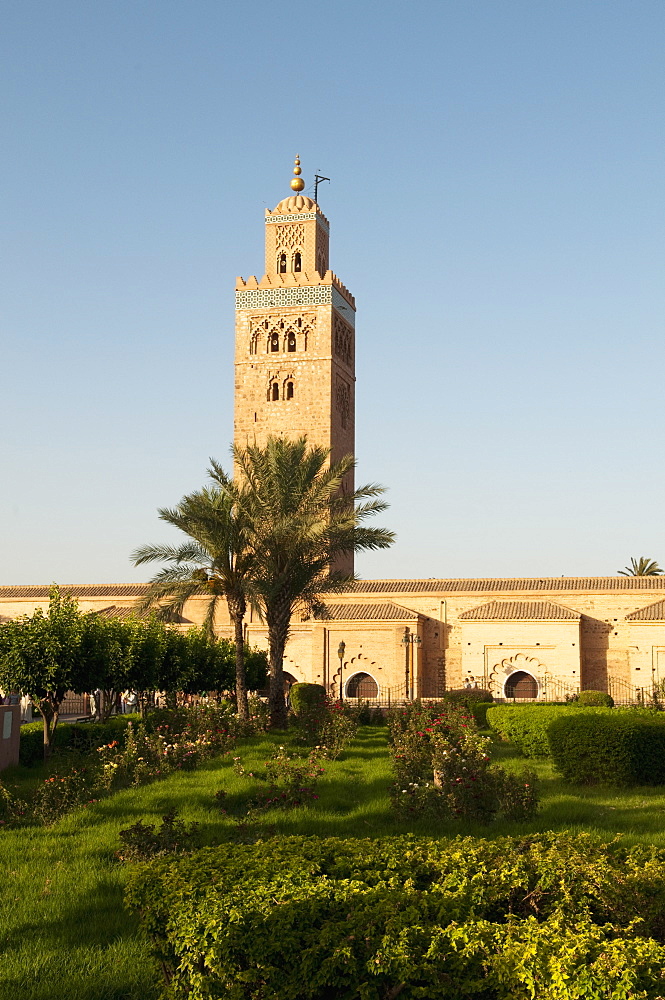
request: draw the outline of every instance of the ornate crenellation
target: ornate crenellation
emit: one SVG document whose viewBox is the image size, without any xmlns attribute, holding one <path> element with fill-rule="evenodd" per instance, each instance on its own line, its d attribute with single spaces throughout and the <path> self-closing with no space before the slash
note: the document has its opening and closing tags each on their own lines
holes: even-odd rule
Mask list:
<svg viewBox="0 0 665 1000">
<path fill-rule="evenodd" d="M 322 278 L 317 272 L 289 273 L 282 275 L 276 273 L 264 275 L 259 282 L 255 276 L 251 276 L 246 279 L 239 277 L 236 282 L 236 310 L 279 307 L 287 305 L 300 305 L 331 304 L 346 317 L 353 327 L 355 320 L 355 299 L 332 271 L 328 270 Z"/>
</svg>

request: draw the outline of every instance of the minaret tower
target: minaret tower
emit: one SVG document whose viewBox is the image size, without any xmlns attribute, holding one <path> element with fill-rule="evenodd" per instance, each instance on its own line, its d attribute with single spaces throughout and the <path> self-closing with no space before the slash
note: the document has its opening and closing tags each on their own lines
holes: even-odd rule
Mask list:
<svg viewBox="0 0 665 1000">
<path fill-rule="evenodd" d="M 272 212 L 266 209 L 265 276 L 236 279 L 235 403 L 234 442 L 239 448 L 251 443 L 263 444 L 269 435 L 296 437 L 306 434 L 309 442 L 330 449 L 333 462 L 354 451 L 355 299 L 329 268 L 329 223 L 315 202 L 301 193 L 305 185 L 297 156 L 291 182 L 293 194 L 281 201 Z M 344 489 L 353 490 L 352 481 Z"/>
</svg>

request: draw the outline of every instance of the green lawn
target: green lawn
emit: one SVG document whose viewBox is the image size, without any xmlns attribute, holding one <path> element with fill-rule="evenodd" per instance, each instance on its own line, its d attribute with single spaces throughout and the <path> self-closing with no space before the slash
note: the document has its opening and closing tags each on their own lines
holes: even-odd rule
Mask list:
<svg viewBox="0 0 665 1000">
<path fill-rule="evenodd" d="M 5 876 L 0 915 L 3 951 L 0 963 L 0 1000 L 121 1000 L 153 1000 L 159 992 L 147 944 L 138 936 L 135 922 L 125 911 L 122 903 L 125 868 L 113 859 L 119 830 L 140 820 L 153 823 L 174 806 L 184 820 L 200 822 L 203 843 L 219 842 L 237 834 L 236 821 L 220 812 L 213 795 L 220 787 L 226 790 L 229 809 L 238 808 L 252 786 L 251 780 L 235 776 L 229 758 L 213 761 L 193 773 L 180 773 L 155 784 L 122 792 L 70 815 L 52 827 L 5 831 L 0 834 L 0 857 Z M 657 789 L 617 790 L 583 790 L 566 788 L 545 762 L 533 765 L 542 782 L 543 802 L 539 817 L 527 824 L 497 824 L 489 828 L 397 823 L 391 815 L 386 789 L 391 777 L 384 729 L 364 728 L 341 760 L 329 763 L 318 787 L 319 800 L 292 812 L 271 812 L 261 817 L 257 825 L 271 832 L 337 836 L 375 836 L 410 831 L 430 835 L 448 836 L 458 833 L 492 836 L 550 829 L 593 829 L 606 839 L 623 832 L 631 842 L 649 841 L 665 847 L 665 791 Z M 275 743 L 288 744 L 290 737 L 282 735 L 246 740 L 239 751 L 248 770 L 260 770 Z M 496 755 L 508 769 L 532 766 L 504 744 L 496 744 Z"/>
</svg>

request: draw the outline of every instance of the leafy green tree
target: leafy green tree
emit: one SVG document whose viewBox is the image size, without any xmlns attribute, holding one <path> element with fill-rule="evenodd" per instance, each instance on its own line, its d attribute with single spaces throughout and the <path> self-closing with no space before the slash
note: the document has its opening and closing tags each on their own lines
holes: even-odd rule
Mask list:
<svg viewBox="0 0 665 1000">
<path fill-rule="evenodd" d="M 631 565 L 626 567 L 622 570 L 618 571 L 619 575 L 632 576 L 658 576 L 663 575 L 664 571 L 655 560 L 648 559 L 647 557 L 641 557 L 638 559 L 631 557 Z"/>
<path fill-rule="evenodd" d="M 166 628 L 164 638 L 163 654 L 159 669 L 157 680 L 157 688 L 165 693 L 167 703 L 170 708 L 175 708 L 177 703 L 177 691 L 186 690 L 187 683 L 192 671 L 192 649 L 191 632 L 181 632 L 173 628 Z"/>
<path fill-rule="evenodd" d="M 138 611 L 150 608 L 166 618 L 181 613 L 188 599 L 203 594 L 208 600 L 204 625 L 210 637 L 214 637 L 214 623 L 220 604 L 227 606 L 234 629 L 235 645 L 235 684 L 238 712 L 241 718 L 248 719 L 247 688 L 244 660 L 244 621 L 252 576 L 253 554 L 246 541 L 246 528 L 242 512 L 234 503 L 230 490 L 231 482 L 220 469 L 214 488 L 206 488 L 185 496 L 174 509 L 163 508 L 158 511 L 159 517 L 188 536 L 188 540 L 177 546 L 149 545 L 138 548 L 132 555 L 136 567 L 149 562 L 163 562 L 167 564 L 153 579 L 144 598 L 138 606 Z"/>
<path fill-rule="evenodd" d="M 189 650 L 186 668 L 180 679 L 180 690 L 187 694 L 200 694 L 204 692 L 228 692 L 234 689 L 236 677 L 236 647 L 233 641 L 223 638 L 211 641 L 205 630 L 192 629 L 186 634 Z M 255 690 L 265 687 L 267 680 L 267 655 L 264 650 L 255 649 L 245 646 L 243 657 L 248 689 Z"/>
<path fill-rule="evenodd" d="M 125 621 L 115 618 L 106 618 L 98 613 L 92 612 L 83 617 L 82 656 L 88 667 L 90 688 L 101 691 L 97 709 L 99 721 L 106 722 L 113 710 L 116 700 L 116 694 L 125 687 L 131 632 Z"/>
<path fill-rule="evenodd" d="M 233 508 L 242 519 L 246 541 L 253 555 L 251 566 L 251 591 L 260 608 L 268 630 L 269 645 L 271 725 L 282 728 L 286 725 L 286 706 L 284 696 L 283 657 L 293 614 L 298 608 L 315 613 L 321 606 L 321 594 L 342 589 L 352 579 L 330 569 L 336 559 L 351 552 L 386 548 L 392 544 L 395 535 L 386 529 L 365 527 L 363 521 L 387 508 L 385 502 L 378 498 L 385 490 L 375 483 L 364 486 L 351 493 L 344 492 L 343 483 L 356 464 L 350 454 L 330 466 L 328 449 L 308 445 L 305 436 L 294 440 L 270 437 L 264 446 L 252 445 L 233 451 L 239 475 L 233 484 L 217 463 L 212 463 L 211 475 L 221 491 L 233 497 Z"/>
<path fill-rule="evenodd" d="M 48 611 L 38 608 L 32 616 L 23 616 L 0 625 L 0 686 L 6 691 L 19 691 L 29 696 L 36 711 L 42 716 L 44 739 L 44 759 L 50 757 L 62 701 L 68 689 L 81 694 L 96 687 L 96 679 L 83 653 L 83 636 L 86 618 L 79 610 L 76 600 L 68 595 L 61 595 L 58 587 L 51 587 Z"/>
<path fill-rule="evenodd" d="M 141 715 L 145 715 L 146 709 L 151 702 L 155 691 L 159 686 L 167 641 L 165 625 L 154 618 L 144 621 L 130 619 L 124 623 L 129 637 L 128 652 L 123 680 L 126 688 L 137 693 Z"/>
</svg>

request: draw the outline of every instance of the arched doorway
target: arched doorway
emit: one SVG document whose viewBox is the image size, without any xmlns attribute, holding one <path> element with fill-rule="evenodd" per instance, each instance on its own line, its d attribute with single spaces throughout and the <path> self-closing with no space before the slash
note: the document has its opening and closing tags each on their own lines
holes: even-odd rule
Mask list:
<svg viewBox="0 0 665 1000">
<path fill-rule="evenodd" d="M 350 677 L 346 685 L 346 698 L 371 699 L 377 698 L 379 694 L 378 684 L 371 675 L 365 672 L 359 672 Z"/>
<path fill-rule="evenodd" d="M 298 683 L 297 679 L 292 675 L 286 671 L 283 671 L 284 689 L 285 695 L 289 696 L 288 695 L 293 684 Z"/>
<path fill-rule="evenodd" d="M 536 699 L 538 696 L 538 684 L 535 678 L 530 674 L 524 671 L 516 671 L 509 676 L 505 683 L 505 697 L 508 699 Z"/>
</svg>

